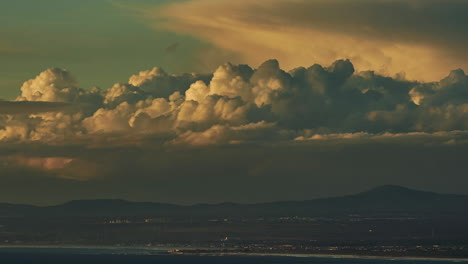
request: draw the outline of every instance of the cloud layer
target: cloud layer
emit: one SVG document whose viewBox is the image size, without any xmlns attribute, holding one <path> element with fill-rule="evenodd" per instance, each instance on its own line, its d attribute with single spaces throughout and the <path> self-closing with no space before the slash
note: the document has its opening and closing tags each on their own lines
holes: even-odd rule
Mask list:
<svg viewBox="0 0 468 264">
<path fill-rule="evenodd" d="M 468 5 L 467 1 L 449 0 L 417 0 L 411 1 L 361 0 L 357 1 L 337 0 L 324 1 L 320 0 L 269 0 L 259 1 L 194 0 L 174 3 L 162 8 L 142 8 L 139 17 L 143 15 L 152 26 L 190 35 L 209 42 L 225 50 L 239 54 L 242 61 L 256 65 L 271 57 L 278 58 L 287 70 L 307 64 L 311 61 L 322 64 L 328 64 L 339 58 L 350 58 L 355 64 L 358 70 L 372 70 L 389 75 L 405 72 L 409 79 L 435 81 L 443 77 L 444 72 L 457 68 L 467 68 L 466 34 Z"/>
<path fill-rule="evenodd" d="M 422 132 L 430 133 L 468 130 L 468 78 L 461 69 L 455 70 L 438 82 L 424 83 L 382 76 L 370 71 L 356 73 L 353 64 L 348 60 L 339 60 L 327 67 L 316 64 L 307 68 L 301 67 L 287 72 L 281 69 L 277 60 L 268 60 L 255 69 L 247 65 L 222 64 L 210 75 L 189 74 L 171 75 L 157 67 L 130 77 L 128 83 L 117 83 L 104 92 L 98 89 L 86 90 L 78 87 L 76 79 L 68 71 L 61 69 L 49 69 L 23 84 L 17 102 L 0 102 L 2 114 L 0 139 L 4 141 L 33 141 L 55 143 L 92 137 L 102 137 L 107 134 L 138 138 L 152 136 L 165 137 L 165 144 L 182 144 L 203 145 L 236 143 L 254 141 L 286 141 L 300 137 L 307 138 L 317 134 L 368 133 L 373 134 Z"/>
<path fill-rule="evenodd" d="M 317 64 L 284 71 L 277 60 L 269 60 L 256 67 L 227 63 L 220 66 L 211 74 L 168 74 L 158 67 L 130 76 L 127 83 L 117 83 L 106 90 L 81 88 L 71 73 L 63 69 L 49 69 L 23 84 L 19 98 L 13 102 L 0 101 L 0 156 L 1 186 L 9 186 L 0 197 L 6 197 L 10 188 L 23 190 L 25 197 L 49 188 L 53 189 L 43 202 L 85 198 L 113 197 L 186 203 L 190 200 L 205 202 L 230 200 L 247 202 L 288 199 L 302 199 L 357 191 L 380 184 L 393 183 L 417 187 L 446 186 L 444 190 L 455 190 L 465 180 L 459 176 L 461 153 L 468 153 L 468 78 L 462 70 L 453 70 L 438 82 L 417 82 L 383 76 L 370 71 L 357 72 L 350 60 L 339 60 L 325 67 Z M 25 188 L 24 181 L 35 183 L 43 189 Z M 451 172 L 451 185 L 438 176 Z M 319 191 L 330 186 L 337 189 L 332 192 Z M 248 196 L 238 195 L 242 187 Z"/>
</svg>

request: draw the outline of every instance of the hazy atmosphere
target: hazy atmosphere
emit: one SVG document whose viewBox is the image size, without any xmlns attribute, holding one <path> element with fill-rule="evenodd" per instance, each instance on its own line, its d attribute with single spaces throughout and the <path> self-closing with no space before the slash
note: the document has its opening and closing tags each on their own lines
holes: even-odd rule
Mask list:
<svg viewBox="0 0 468 264">
<path fill-rule="evenodd" d="M 259 1 L 187 0 L 183 1 L 119 0 L 17 0 L 0 2 L 0 202 L 50 205 L 78 199 L 112 198 L 185 204 L 229 202 L 249 203 L 288 200 L 302 200 L 350 194 L 387 184 L 445 193 L 467 194 L 468 116 L 468 61 L 468 2 L 460 0 L 356 0 L 267 0 Z"/>
</svg>

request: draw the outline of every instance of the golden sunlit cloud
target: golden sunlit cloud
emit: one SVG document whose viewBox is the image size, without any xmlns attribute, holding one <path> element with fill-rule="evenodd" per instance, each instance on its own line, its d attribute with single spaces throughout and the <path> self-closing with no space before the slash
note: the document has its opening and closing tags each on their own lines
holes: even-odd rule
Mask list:
<svg viewBox="0 0 468 264">
<path fill-rule="evenodd" d="M 448 71 L 461 67 L 468 67 L 466 60 L 459 56 L 447 55 L 446 48 L 429 41 L 416 41 L 406 38 L 404 33 L 396 37 L 389 33 L 390 37 L 382 37 L 378 27 L 360 22 L 346 21 L 347 12 L 342 17 L 314 18 L 322 7 L 324 12 L 338 13 L 339 5 L 348 6 L 344 1 L 331 1 L 329 5 L 322 1 L 306 1 L 300 0 L 292 1 L 276 0 L 256 1 L 242 0 L 236 1 L 198 0 L 171 4 L 162 9 L 145 8 L 142 12 L 152 26 L 190 35 L 208 41 L 221 48 L 240 55 L 243 62 L 255 65 L 272 58 L 279 59 L 286 70 L 312 63 L 329 64 L 338 59 L 351 59 L 358 71 L 373 70 L 385 75 L 395 75 L 404 72 L 407 78 L 425 81 L 435 81 L 446 75 Z M 294 6 L 296 11 L 302 8 L 310 11 L 310 22 L 291 11 L 289 6 Z M 338 19 L 343 25 L 341 30 L 326 25 L 336 23 L 328 20 Z M 417 4 L 408 7 L 409 10 L 418 8 Z M 284 9 L 283 13 L 278 11 Z M 161 22 L 162 17 L 165 22 Z"/>
<path fill-rule="evenodd" d="M 348 60 L 339 60 L 326 67 L 316 64 L 308 68 L 300 68 L 287 72 L 283 70 L 277 60 L 268 60 L 256 69 L 244 64 L 238 65 L 227 63 L 221 65 L 210 75 L 192 73 L 176 75 L 166 73 L 163 69 L 156 67 L 131 76 L 126 83 L 117 83 L 107 90 L 94 89 L 90 91 L 79 88 L 77 79 L 67 70 L 55 68 L 46 70 L 33 79 L 26 81 L 21 88 L 21 95 L 13 102 L 0 102 L 0 140 L 7 142 L 40 142 L 55 145 L 74 143 L 95 144 L 113 141 L 113 146 L 145 142 L 146 137 L 166 145 L 199 146 L 233 144 L 264 141 L 277 142 L 326 134 L 340 134 L 338 137 L 329 136 L 324 138 L 341 138 L 348 133 L 364 132 L 373 134 L 392 133 L 431 132 L 468 130 L 468 104 L 466 90 L 468 77 L 463 70 L 455 70 L 437 82 L 425 83 L 410 81 L 400 77 L 394 78 L 381 76 L 371 71 L 356 73 L 353 63 Z"/>
</svg>

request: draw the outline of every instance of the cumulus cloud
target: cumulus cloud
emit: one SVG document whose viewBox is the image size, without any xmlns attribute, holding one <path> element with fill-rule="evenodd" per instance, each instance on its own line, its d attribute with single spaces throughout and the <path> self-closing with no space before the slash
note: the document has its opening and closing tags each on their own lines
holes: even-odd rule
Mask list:
<svg viewBox="0 0 468 264">
<path fill-rule="evenodd" d="M 197 80 L 209 80 L 211 76 L 207 75 L 199 74 L 185 73 L 187 74 L 177 75 L 167 74 L 163 69 L 155 66 L 152 70 L 142 71 L 137 74 L 130 77 L 128 83 L 131 85 L 138 87 L 143 91 L 155 97 L 168 97 L 175 92 L 183 93 L 188 89 L 191 84 Z"/>
<path fill-rule="evenodd" d="M 78 87 L 78 81 L 67 70 L 56 68 L 51 68 L 39 74 L 36 78 L 26 81 L 21 88 L 21 95 L 16 99 L 19 101 L 35 101 L 58 102 L 79 102 L 86 98 L 86 100 L 90 100 L 89 96 L 97 92 L 95 91 L 88 92 Z"/>
<path fill-rule="evenodd" d="M 285 174 L 309 175 L 318 171 L 325 176 L 331 173 L 309 159 L 307 153 L 315 149 L 322 151 L 335 148 L 352 148 L 365 152 L 368 148 L 391 149 L 393 145 L 416 149 L 419 156 L 427 147 L 458 149 L 468 144 L 468 76 L 458 68 L 437 82 L 424 82 L 408 81 L 402 76 L 392 78 L 369 71 L 358 72 L 350 60 L 339 60 L 327 66 L 316 64 L 285 71 L 277 60 L 268 60 L 257 67 L 225 63 L 208 75 L 192 74 L 171 75 L 157 67 L 130 77 L 128 83 L 117 83 L 106 90 L 80 88 L 70 72 L 60 69 L 49 69 L 23 85 L 21 96 L 14 102 L 0 102 L 0 144 L 5 147 L 0 150 L 0 170 L 6 175 L 30 174 L 83 183 L 100 179 L 104 182 L 115 176 L 127 186 L 137 184 L 127 176 L 137 174 L 139 181 L 145 182 L 170 177 L 183 178 L 195 170 L 205 173 L 209 181 L 229 168 L 231 178 L 243 174 L 254 177 Z M 332 162 L 314 152 L 314 159 L 326 164 Z M 257 164 L 254 157 L 266 156 L 266 160 Z M 382 165 L 391 168 L 395 166 L 378 160 Z M 206 153 L 197 159 L 198 155 L 193 150 Z"/>
<path fill-rule="evenodd" d="M 0 138 L 5 141 L 33 141 L 57 144 L 61 142 L 83 138 L 112 136 L 127 138 L 149 136 L 166 138 L 165 144 L 185 144 L 197 146 L 213 144 L 227 144 L 259 140 L 282 141 L 297 139 L 342 139 L 389 133 L 430 133 L 468 130 L 468 78 L 462 69 L 455 70 L 439 81 L 426 83 L 406 80 L 402 76 L 394 78 L 383 76 L 371 71 L 357 72 L 350 60 L 339 60 L 326 67 L 316 64 L 287 71 L 283 70 L 277 60 L 267 60 L 256 68 L 246 65 L 222 64 L 211 75 L 188 74 L 172 75 L 157 67 L 130 77 L 128 83 L 117 83 L 105 91 L 96 89 L 86 90 L 77 86 L 78 82 L 68 71 L 60 69 L 48 69 L 22 86 L 22 93 L 16 102 L 0 102 L 0 111 L 4 109 L 0 118 Z"/>
<path fill-rule="evenodd" d="M 7 120 L 3 120 L 4 125 L 2 129 L 0 129 L 0 139 L 5 141 L 10 140 L 28 140 L 29 136 L 29 129 L 27 123 L 23 122 Z"/>
<path fill-rule="evenodd" d="M 251 123 L 246 125 L 236 126 L 215 125 L 205 131 L 199 132 L 188 131 L 182 134 L 171 143 L 186 145 L 197 146 L 203 146 L 215 144 L 236 144 L 250 142 L 261 142 L 272 138 L 276 129 L 275 124 L 262 121 L 258 123 Z"/>
<path fill-rule="evenodd" d="M 58 73 L 48 70 L 43 75 L 57 77 L 28 81 L 28 87 L 53 94 L 54 102 L 25 100 L 24 95 L 6 105 L 5 111 L 0 114 L 0 198 L 11 201 L 18 197 L 17 191 L 42 198 L 41 193 L 47 190 L 55 203 L 69 199 L 116 197 L 130 199 L 175 202 L 218 202 L 227 200 L 245 202 L 277 200 L 306 199 L 327 195 L 355 192 L 378 185 L 391 183 L 450 192 L 466 192 L 461 186 L 468 181 L 460 176 L 466 167 L 463 160 L 468 152 L 468 77 L 463 70 L 456 69 L 437 82 L 407 81 L 403 76 L 389 77 L 370 71 L 357 71 L 350 60 L 339 60 L 327 65 L 316 64 L 285 71 L 277 60 L 268 60 L 257 66 L 222 64 L 211 74 L 198 78 L 199 74 L 170 75 L 157 67 L 132 76 L 127 83 L 117 83 L 106 90 L 88 89 L 76 86 L 57 84 Z M 24 186 L 24 182 L 33 183 L 32 187 Z M 248 195 L 239 195 L 239 188 Z M 331 194 L 323 189 L 337 190 Z"/>
</svg>

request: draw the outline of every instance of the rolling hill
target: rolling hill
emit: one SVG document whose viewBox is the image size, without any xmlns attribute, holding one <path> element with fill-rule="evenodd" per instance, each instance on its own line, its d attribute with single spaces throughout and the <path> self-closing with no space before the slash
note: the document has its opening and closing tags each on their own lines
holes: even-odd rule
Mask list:
<svg viewBox="0 0 468 264">
<path fill-rule="evenodd" d="M 441 194 L 432 192 L 420 191 L 392 185 L 381 186 L 361 193 L 346 196 L 302 201 L 291 201 L 251 204 L 224 203 L 220 204 L 198 204 L 187 206 L 160 203 L 144 202 L 133 202 L 122 200 L 77 200 L 58 205 L 42 207 L 36 206 L 0 203 L 0 217 L 21 217 L 25 216 L 46 217 L 93 217 L 100 216 L 104 217 L 111 216 L 162 216 L 166 217 L 189 216 L 199 217 L 256 216 L 342 216 L 353 214 L 366 215 L 385 215 L 392 216 L 425 215 L 437 216 L 444 215 L 463 215 L 468 216 L 468 195 Z"/>
</svg>

